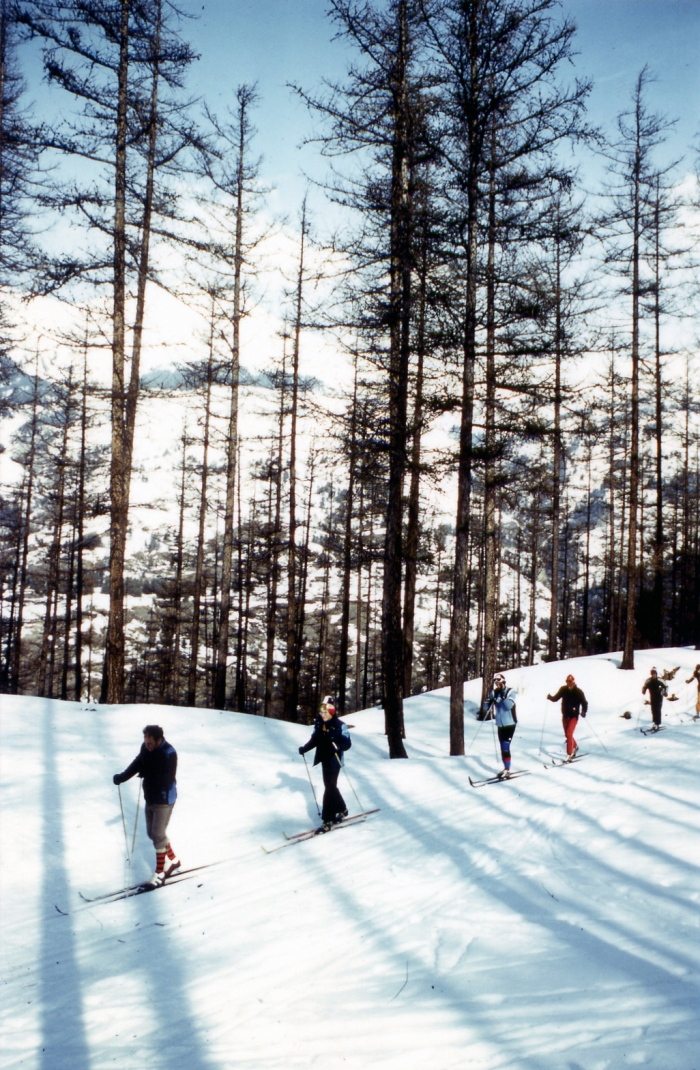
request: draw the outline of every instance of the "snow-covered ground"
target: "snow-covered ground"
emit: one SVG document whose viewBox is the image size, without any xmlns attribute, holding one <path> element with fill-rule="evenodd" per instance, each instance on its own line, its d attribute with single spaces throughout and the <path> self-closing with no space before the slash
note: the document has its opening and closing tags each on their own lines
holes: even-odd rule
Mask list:
<svg viewBox="0 0 700 1070">
<path fill-rule="evenodd" d="M 635 672 L 620 672 L 613 657 L 590 658 L 509 672 L 506 679 L 518 689 L 519 726 L 513 743 L 514 768 L 528 768 L 532 775 L 474 791 L 467 780 L 498 769 L 491 724 L 474 721 L 478 682 L 467 686 L 466 758 L 448 758 L 448 693 L 442 690 L 406 702 L 408 761 L 387 761 L 380 711 L 355 713 L 347 769 L 362 807 L 382 809 L 365 823 L 266 856 L 261 849 L 317 822 L 316 811 L 298 744 L 309 737 L 304 727 L 216 711 L 152 707 L 102 707 L 2 696 L 2 1066 L 50 1070 L 281 1070 L 316 1068 L 605 1070 L 637 1065 L 677 1070 L 700 1070 L 700 905 L 697 753 L 700 722 L 691 722 L 696 689 L 683 683 L 700 657 L 693 649 L 639 653 Z M 187 882 L 113 904 L 88 905 L 81 898 L 148 876 L 153 858 L 141 817 L 133 866 L 127 868 L 118 794 L 110 779 L 138 752 L 143 724 L 158 720 L 179 752 L 179 798 L 169 831 L 185 866 L 220 861 Z M 544 757 L 563 751 L 559 711 L 545 700 L 571 670 L 587 694 L 591 711 L 576 733 L 586 758 L 571 767 L 544 769 Z M 637 727 L 651 720 L 640 691 L 650 665 L 681 668 L 670 687 L 679 700 L 664 704 L 666 732 L 645 738 Z M 137 781 L 122 786 L 129 839 L 133 826 Z M 359 806 L 344 775 L 340 783 L 352 811 Z"/>
</svg>

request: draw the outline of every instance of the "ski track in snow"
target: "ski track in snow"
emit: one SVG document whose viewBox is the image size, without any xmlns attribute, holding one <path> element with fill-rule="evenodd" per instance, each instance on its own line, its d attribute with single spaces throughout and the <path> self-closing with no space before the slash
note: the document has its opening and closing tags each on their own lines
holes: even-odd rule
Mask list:
<svg viewBox="0 0 700 1070">
<path fill-rule="evenodd" d="M 700 1070 L 698 861 L 700 843 L 696 762 L 700 723 L 689 722 L 696 691 L 683 683 L 699 657 L 695 650 L 640 652 L 635 672 L 621 673 L 610 655 L 507 672 L 518 693 L 519 724 L 513 746 L 515 768 L 530 768 L 531 776 L 473 791 L 467 782 L 498 770 L 491 724 L 472 720 L 480 683 L 467 684 L 466 758 L 448 758 L 448 691 L 413 697 L 406 703 L 408 761 L 387 761 L 381 710 L 355 712 L 347 768 L 362 807 L 343 774 L 339 783 L 350 809 L 381 807 L 366 823 L 267 856 L 261 851 L 318 820 L 298 748 L 309 728 L 219 711 L 135 706 L 88 708 L 84 705 L 3 695 L 1 720 L 2 1066 L 32 1070 L 240 1070 L 349 1067 L 394 1070 L 611 1070 L 631 1066 Z M 124 832 L 112 773 L 125 767 L 138 749 L 143 725 L 158 719 L 180 755 L 179 798 L 169 830 L 184 867 L 223 860 L 182 884 L 116 903 L 84 904 L 78 893 L 98 894 L 147 877 L 153 858 L 141 815 L 133 864 L 125 865 Z M 577 738 L 587 757 L 569 768 L 544 770 L 543 758 L 564 752 L 559 712 L 546 698 L 572 668 L 590 703 L 589 718 L 578 723 Z M 680 701 L 663 705 L 668 732 L 646 738 L 636 729 L 651 719 L 640 689 L 651 665 L 681 668 L 673 685 Z M 138 783 L 121 786 L 130 841 Z"/>
</svg>

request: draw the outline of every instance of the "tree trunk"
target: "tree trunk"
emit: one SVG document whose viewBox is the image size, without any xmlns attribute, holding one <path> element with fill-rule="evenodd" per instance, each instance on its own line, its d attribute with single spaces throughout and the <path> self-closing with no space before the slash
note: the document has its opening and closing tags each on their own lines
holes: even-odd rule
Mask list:
<svg viewBox="0 0 700 1070">
<path fill-rule="evenodd" d="M 20 687 L 21 661 L 21 649 L 24 609 L 27 585 L 29 541 L 33 500 L 34 469 L 36 453 L 36 438 L 38 418 L 39 374 L 38 375 L 39 355 L 37 350 L 32 406 L 32 416 L 29 452 L 25 469 L 27 473 L 25 508 L 22 527 L 22 542 L 17 621 L 15 630 L 10 675 L 10 692 L 18 695 Z"/>
<path fill-rule="evenodd" d="M 423 380 L 424 372 L 427 269 L 427 222 L 423 227 L 419 284 L 416 353 L 417 360 L 412 428 L 411 470 L 405 550 L 404 607 L 404 696 L 412 695 L 412 678 L 413 672 L 415 605 L 419 532 L 421 439 L 423 416 Z"/>
<path fill-rule="evenodd" d="M 548 660 L 553 661 L 557 659 L 557 638 L 559 618 L 559 585 L 560 555 L 562 436 L 561 429 L 561 404 L 562 400 L 561 377 L 562 344 L 561 325 L 561 255 L 559 234 L 557 230 L 556 238 L 555 287 L 555 336 L 554 345 L 555 367 L 554 424 L 552 478 L 552 538 L 550 615 Z"/>
<path fill-rule="evenodd" d="M 202 468 L 200 492 L 199 519 L 193 598 L 193 606 L 190 639 L 190 657 L 188 675 L 187 706 L 196 706 L 197 671 L 202 590 L 203 586 L 205 527 L 207 507 L 208 463 L 210 428 L 211 394 L 213 371 L 214 303 L 213 295 L 212 300 L 205 400 L 205 414 L 204 418 Z"/>
<path fill-rule="evenodd" d="M 339 658 L 338 713 L 343 717 L 346 707 L 346 686 L 348 661 L 350 593 L 350 586 L 352 555 L 352 522 L 354 502 L 354 490 L 356 455 L 357 393 L 357 383 L 359 359 L 356 353 L 354 384 L 351 420 L 349 462 L 349 473 L 347 494 L 343 557 L 342 591 L 341 596 L 341 621 Z"/>
<path fill-rule="evenodd" d="M 295 678 L 297 626 L 297 577 L 296 516 L 296 471 L 300 340 L 302 313 L 305 244 L 307 232 L 306 213 L 306 198 L 302 207 L 299 266 L 297 279 L 295 329 L 293 350 L 289 476 L 289 518 L 286 664 L 284 700 L 284 717 L 290 721 L 297 721 L 297 711 L 294 697 L 298 692 L 298 685 Z"/>
<path fill-rule="evenodd" d="M 281 519 L 282 475 L 286 386 L 286 345 L 283 354 L 277 452 L 275 475 L 275 504 L 273 528 L 271 532 L 269 580 L 266 643 L 265 685 L 264 698 L 264 716 L 268 717 L 272 715 L 274 680 L 274 650 L 277 622 L 277 597 L 279 578 L 279 558 L 281 546 Z"/>
<path fill-rule="evenodd" d="M 234 263 L 233 328 L 231 371 L 231 400 L 227 444 L 227 460 L 225 514 L 221 580 L 221 598 L 215 662 L 214 695 L 214 707 L 225 709 L 231 599 L 232 566 L 234 533 L 234 509 L 238 439 L 238 416 L 240 361 L 240 329 L 242 314 L 243 224 L 243 203 L 247 109 L 249 101 L 247 96 L 239 94 L 238 131 L 239 136 L 238 153 Z"/>
<path fill-rule="evenodd" d="M 179 521 L 177 539 L 176 565 L 174 599 L 174 636 L 173 640 L 174 646 L 172 662 L 172 678 L 170 690 L 171 702 L 175 705 L 179 705 L 181 701 L 180 677 L 181 673 L 181 629 L 182 623 L 181 616 L 183 561 L 184 547 L 185 486 L 187 463 L 187 432 L 186 427 L 183 432 L 182 443 L 183 450 L 180 495 Z"/>
<path fill-rule="evenodd" d="M 629 515 L 627 573 L 627 595 L 625 641 L 621 669 L 634 670 L 634 649 L 636 614 L 637 560 L 638 487 L 639 483 L 639 324 L 641 203 L 640 174 L 641 164 L 639 146 L 636 151 L 633 178 L 634 191 L 633 214 L 632 280 L 632 367 L 630 429 L 631 437 L 629 475 Z"/>
<path fill-rule="evenodd" d="M 469 73 L 466 140 L 469 158 L 466 180 L 466 284 L 462 347 L 462 390 L 458 463 L 457 468 L 457 504 L 455 524 L 455 544 L 450 647 L 450 755 L 464 755 L 464 684 L 467 671 L 468 637 L 468 621 L 466 612 L 467 590 L 469 575 L 469 547 L 472 471 L 472 435 L 474 396 L 474 374 L 476 354 L 478 228 L 479 183 L 478 170 L 477 100 L 479 91 L 478 66 L 478 11 L 471 9 L 468 16 L 467 39 Z"/>
<path fill-rule="evenodd" d="M 409 180 L 409 110 L 407 79 L 408 41 L 406 0 L 399 0 L 397 7 L 397 47 L 392 75 L 393 133 L 390 216 L 390 360 L 388 389 L 389 399 L 389 465 L 384 554 L 384 571 L 382 601 L 382 662 L 385 726 L 391 758 L 405 758 L 403 703 L 403 649 L 401 597 L 402 543 L 402 493 L 406 459 L 406 418 L 410 333 L 411 297 L 411 210 Z"/>
<path fill-rule="evenodd" d="M 88 343 L 86 330 L 84 358 L 82 398 L 81 403 L 80 450 L 77 500 L 76 504 L 77 516 L 77 552 L 76 575 L 76 628 L 75 651 L 74 698 L 76 702 L 81 701 L 82 691 L 82 645 L 84 578 L 84 546 L 85 494 L 87 459 L 87 429 Z M 88 699 L 89 697 L 89 680 L 88 682 Z"/>
<path fill-rule="evenodd" d="M 653 589 L 652 610 L 654 621 L 653 632 L 655 645 L 661 647 L 663 643 L 664 632 L 663 563 L 664 541 L 663 508 L 663 436 L 662 369 L 660 335 L 661 294 L 660 217 L 660 180 L 657 176 L 654 228 L 654 268 L 655 280 L 654 303 L 655 347 L 655 444 L 656 449 L 655 462 L 655 530 L 653 552 Z"/>
<path fill-rule="evenodd" d="M 124 566 L 128 518 L 129 456 L 125 422 L 125 380 L 124 375 L 126 328 L 126 208 L 127 174 L 129 41 L 129 0 L 120 0 L 121 13 L 117 105 L 115 137 L 116 144 L 115 165 L 115 205 L 113 247 L 113 313 L 111 409 L 110 522 L 110 580 L 109 584 L 110 606 L 106 640 L 105 661 L 101 701 L 112 704 L 124 702 L 124 662 L 125 648 L 124 625 Z"/>
<path fill-rule="evenodd" d="M 484 509 L 485 557 L 484 636 L 484 661 L 482 675 L 482 706 L 486 702 L 497 666 L 498 646 L 498 618 L 499 586 L 497 578 L 498 550 L 498 529 L 496 513 L 497 449 L 495 430 L 496 379 L 495 350 L 495 179 L 493 161 L 491 167 L 488 209 L 488 247 L 486 273 L 486 367 Z M 495 148 L 492 137 L 492 161 Z"/>
</svg>

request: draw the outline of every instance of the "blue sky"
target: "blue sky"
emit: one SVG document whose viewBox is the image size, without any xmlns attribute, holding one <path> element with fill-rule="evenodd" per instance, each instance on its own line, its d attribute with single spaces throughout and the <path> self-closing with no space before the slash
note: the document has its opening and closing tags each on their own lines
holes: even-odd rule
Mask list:
<svg viewBox="0 0 700 1070">
<path fill-rule="evenodd" d="M 290 209 L 301 200 L 305 185 L 303 170 L 320 180 L 326 168 L 311 149 L 300 150 L 299 143 L 312 131 L 312 118 L 288 90 L 287 82 L 297 82 L 310 89 L 319 86 L 323 78 L 342 78 L 348 54 L 345 42 L 335 42 L 325 0 L 205 0 L 195 21 L 188 26 L 188 35 L 203 57 L 191 83 L 218 110 L 225 108 L 239 82 L 258 81 L 262 100 L 256 114 L 258 151 L 264 155 L 263 174 L 277 186 L 277 206 Z M 579 75 L 593 77 L 594 87 L 590 102 L 590 121 L 610 129 L 616 114 L 627 106 L 635 79 L 646 63 L 657 78 L 649 93 L 649 106 L 679 120 L 669 143 L 669 155 L 690 157 L 690 144 L 700 128 L 700 0 L 564 0 L 563 9 L 578 24 L 576 70 Z M 320 209 L 321 197 L 313 199 Z"/>
<path fill-rule="evenodd" d="M 323 78 L 342 80 L 350 52 L 346 41 L 333 41 L 334 27 L 327 15 L 327 0 L 194 0 L 180 0 L 183 8 L 195 17 L 185 22 L 184 33 L 202 57 L 188 77 L 191 91 L 205 98 L 214 111 L 221 113 L 235 102 L 235 87 L 244 82 L 258 82 L 261 100 L 253 117 L 258 130 L 254 148 L 264 159 L 261 176 L 276 189 L 269 202 L 274 214 L 296 215 L 307 185 L 306 174 L 321 182 L 327 170 L 315 147 L 299 147 L 313 129 L 312 117 L 287 86 L 291 81 L 312 90 L 321 86 Z M 647 63 L 657 80 L 650 88 L 649 106 L 679 120 L 669 140 L 668 157 L 692 159 L 691 145 L 700 130 L 700 0 L 563 0 L 561 9 L 577 23 L 575 73 L 595 81 L 588 111 L 591 122 L 611 131 L 616 114 L 628 105 L 632 88 L 640 69 Z M 37 114 L 43 112 L 46 94 L 35 49 L 23 55 L 30 96 L 37 102 Z M 321 216 L 327 211 L 321 194 L 312 192 L 311 204 Z"/>
</svg>

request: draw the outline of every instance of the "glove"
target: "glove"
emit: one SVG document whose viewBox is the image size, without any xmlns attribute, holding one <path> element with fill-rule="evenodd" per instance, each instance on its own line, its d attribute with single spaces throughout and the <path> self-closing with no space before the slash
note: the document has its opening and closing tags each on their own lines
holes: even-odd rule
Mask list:
<svg viewBox="0 0 700 1070">
<path fill-rule="evenodd" d="M 586 715 L 586 712 L 584 711 L 582 711 L 582 715 L 585 719 Z"/>
<path fill-rule="evenodd" d="M 306 752 L 305 751 L 304 746 L 300 746 L 298 749 L 299 754 L 302 755 Z"/>
<path fill-rule="evenodd" d="M 122 778 L 120 774 L 115 774 L 113 777 L 113 784 L 118 785 L 122 782 Z"/>
</svg>

